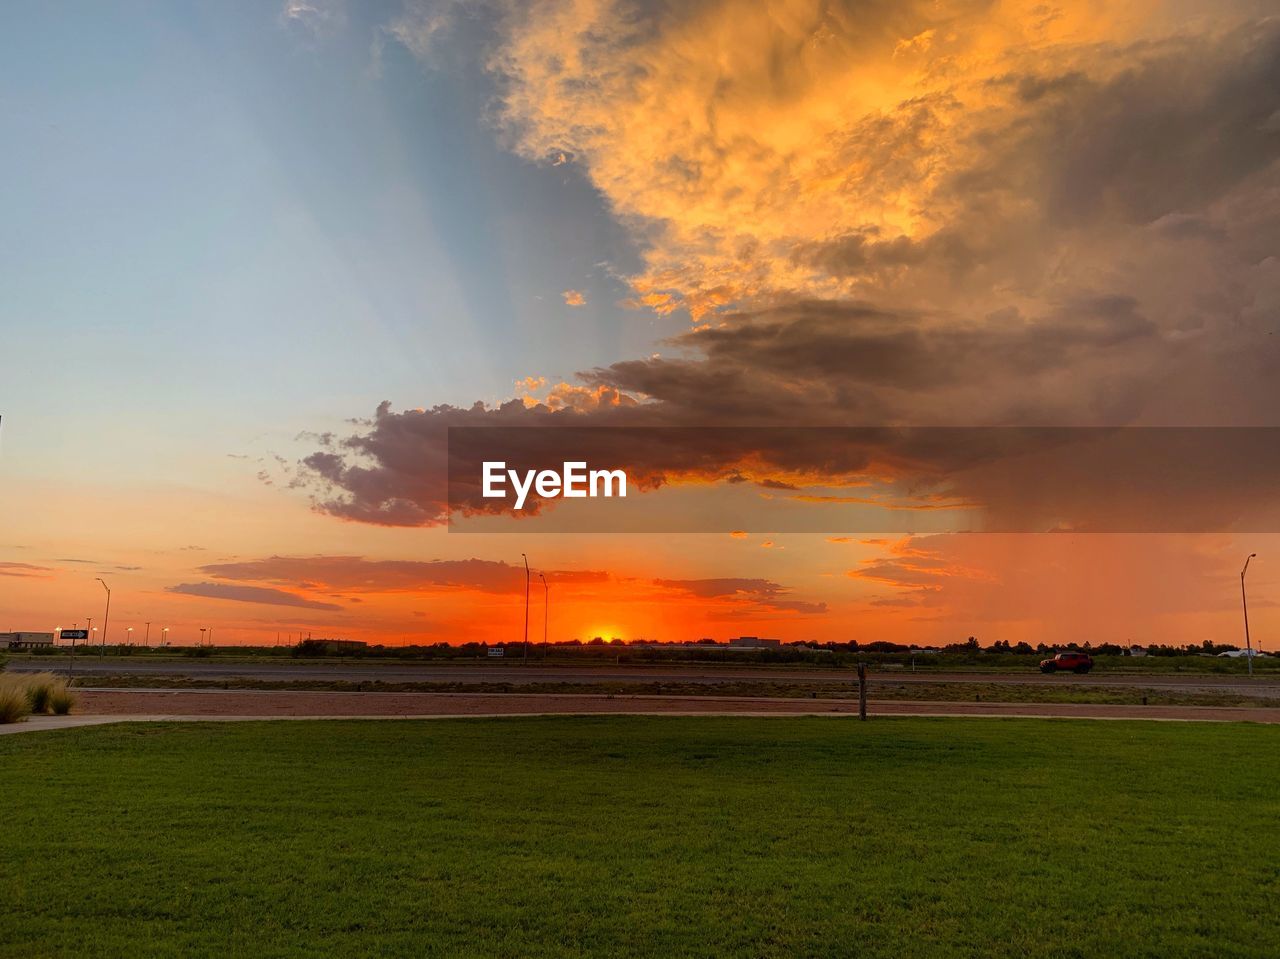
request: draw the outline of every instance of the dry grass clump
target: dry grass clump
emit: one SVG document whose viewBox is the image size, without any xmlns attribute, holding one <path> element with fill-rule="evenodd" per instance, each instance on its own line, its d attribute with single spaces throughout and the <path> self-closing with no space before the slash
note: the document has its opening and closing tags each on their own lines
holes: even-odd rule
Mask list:
<svg viewBox="0 0 1280 959">
<path fill-rule="evenodd" d="M 0 724 L 20 722 L 30 713 L 30 702 L 24 689 L 15 684 L 2 683 L 0 687 Z"/>
<path fill-rule="evenodd" d="M 64 715 L 70 712 L 75 702 L 74 694 L 69 690 L 65 680 L 51 673 L 40 673 L 27 675 L 9 674 L 0 676 L 0 723 L 11 723 L 20 721 L 32 713 L 41 715 L 51 713 Z"/>
<path fill-rule="evenodd" d="M 50 697 L 50 709 L 56 715 L 66 715 L 70 713 L 75 704 L 75 695 L 63 684 L 59 687 L 54 689 Z"/>
</svg>

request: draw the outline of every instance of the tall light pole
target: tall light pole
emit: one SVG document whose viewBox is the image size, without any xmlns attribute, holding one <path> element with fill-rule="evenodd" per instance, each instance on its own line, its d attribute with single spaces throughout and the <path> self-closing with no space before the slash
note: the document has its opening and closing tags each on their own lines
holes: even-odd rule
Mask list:
<svg viewBox="0 0 1280 959">
<path fill-rule="evenodd" d="M 1245 578 L 1250 560 L 1256 557 L 1256 553 L 1252 553 L 1247 558 L 1240 574 L 1243 612 L 1246 638 L 1246 655 L 1248 662 L 1248 675 L 1253 676 L 1253 655 L 1248 623 L 1247 602 L 1245 587 Z"/>
<path fill-rule="evenodd" d="M 168 646 L 168 641 L 167 637 L 169 632 L 169 627 L 162 627 L 161 634 L 161 642 L 162 646 Z"/>
<path fill-rule="evenodd" d="M 206 630 L 206 627 L 201 627 L 200 630 L 201 637 L 200 644 L 203 648 L 204 644 L 204 638 Z"/>
<path fill-rule="evenodd" d="M 132 634 L 135 628 L 131 627 L 127 627 L 127 645 L 131 647 L 132 645 Z"/>
<path fill-rule="evenodd" d="M 149 647 L 149 629 L 151 624 L 150 620 L 145 623 L 146 629 L 144 636 L 144 647 Z"/>
<path fill-rule="evenodd" d="M 530 572 L 526 554 L 522 553 L 526 575 L 526 587 L 525 604 L 524 627 L 523 656 L 523 660 L 527 665 L 528 643 L 529 598 L 530 596 Z"/>
<path fill-rule="evenodd" d="M 103 624 L 100 651 L 100 655 L 105 656 L 105 643 L 109 621 L 109 611 L 111 595 L 111 590 L 100 576 L 95 579 L 102 584 L 106 593 L 106 607 Z"/>
<path fill-rule="evenodd" d="M 544 588 L 544 630 L 543 653 L 543 659 L 545 660 L 547 650 L 548 636 L 549 606 L 549 587 L 545 578 L 544 574 L 540 571 L 539 576 Z"/>
</svg>

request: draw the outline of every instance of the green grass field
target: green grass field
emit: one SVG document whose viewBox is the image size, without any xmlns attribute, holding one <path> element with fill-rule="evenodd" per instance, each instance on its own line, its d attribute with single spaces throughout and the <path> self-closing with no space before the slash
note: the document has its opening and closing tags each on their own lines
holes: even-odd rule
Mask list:
<svg viewBox="0 0 1280 959">
<path fill-rule="evenodd" d="M 1280 926 L 1280 728 L 1248 725 L 991 720 L 580 718 L 553 719 L 123 725 L 0 737 L 0 955 L 7 956 L 842 956 L 1276 956 Z"/>
</svg>

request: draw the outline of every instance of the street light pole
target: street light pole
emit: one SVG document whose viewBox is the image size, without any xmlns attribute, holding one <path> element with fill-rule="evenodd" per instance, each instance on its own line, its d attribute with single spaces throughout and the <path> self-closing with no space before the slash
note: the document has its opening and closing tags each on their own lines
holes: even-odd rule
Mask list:
<svg viewBox="0 0 1280 959">
<path fill-rule="evenodd" d="M 1248 662 L 1248 675 L 1253 676 L 1253 655 L 1249 630 L 1246 593 L 1245 586 L 1245 578 L 1250 560 L 1256 557 L 1256 552 L 1247 557 L 1240 575 L 1242 599 L 1242 605 L 1246 638 L 1246 655 Z"/>
<path fill-rule="evenodd" d="M 144 647 L 149 647 L 149 630 L 151 622 L 147 620 L 146 624 L 146 629 L 144 637 Z"/>
<path fill-rule="evenodd" d="M 100 649 L 100 656 L 105 656 L 105 643 L 107 636 L 107 632 L 109 621 L 109 611 L 111 595 L 111 590 L 100 576 L 95 579 L 101 583 L 106 591 L 106 608 L 104 616 Z"/>
<path fill-rule="evenodd" d="M 540 571 L 539 576 L 544 587 L 544 628 L 543 659 L 545 660 L 547 650 L 548 640 L 549 602 L 549 587 L 544 575 Z"/>
<path fill-rule="evenodd" d="M 529 597 L 530 597 L 530 572 L 526 554 L 522 553 L 526 575 L 526 587 L 525 606 L 524 625 L 523 662 L 527 665 L 528 643 Z"/>
</svg>

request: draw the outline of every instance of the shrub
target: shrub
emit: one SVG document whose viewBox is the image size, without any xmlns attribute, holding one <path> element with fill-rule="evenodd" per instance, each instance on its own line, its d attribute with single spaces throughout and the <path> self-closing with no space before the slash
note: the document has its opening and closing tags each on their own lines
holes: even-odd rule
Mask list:
<svg viewBox="0 0 1280 959">
<path fill-rule="evenodd" d="M 41 673 L 27 676 L 10 674 L 0 677 L 0 723 L 18 722 L 33 713 L 44 714 L 51 711 L 58 714 L 67 714 L 75 703 L 74 695 L 69 691 L 65 680 L 50 673 Z"/>
<path fill-rule="evenodd" d="M 44 714 L 49 712 L 51 696 L 56 687 L 65 686 L 64 681 L 50 673 L 40 673 L 20 678 L 14 677 L 16 682 L 24 687 L 30 704 L 30 711 L 35 714 Z"/>
<path fill-rule="evenodd" d="M 30 703 L 26 692 L 19 684 L 5 684 L 0 687 L 0 724 L 19 722 L 27 716 L 30 710 Z"/>
<path fill-rule="evenodd" d="M 50 708 L 55 715 L 66 715 L 70 713 L 75 704 L 75 696 L 64 684 L 53 688 L 50 697 Z"/>
<path fill-rule="evenodd" d="M 47 713 L 49 709 L 49 702 L 52 691 L 50 685 L 43 683 L 34 683 L 29 685 L 27 691 L 31 712 L 38 715 Z"/>
</svg>

